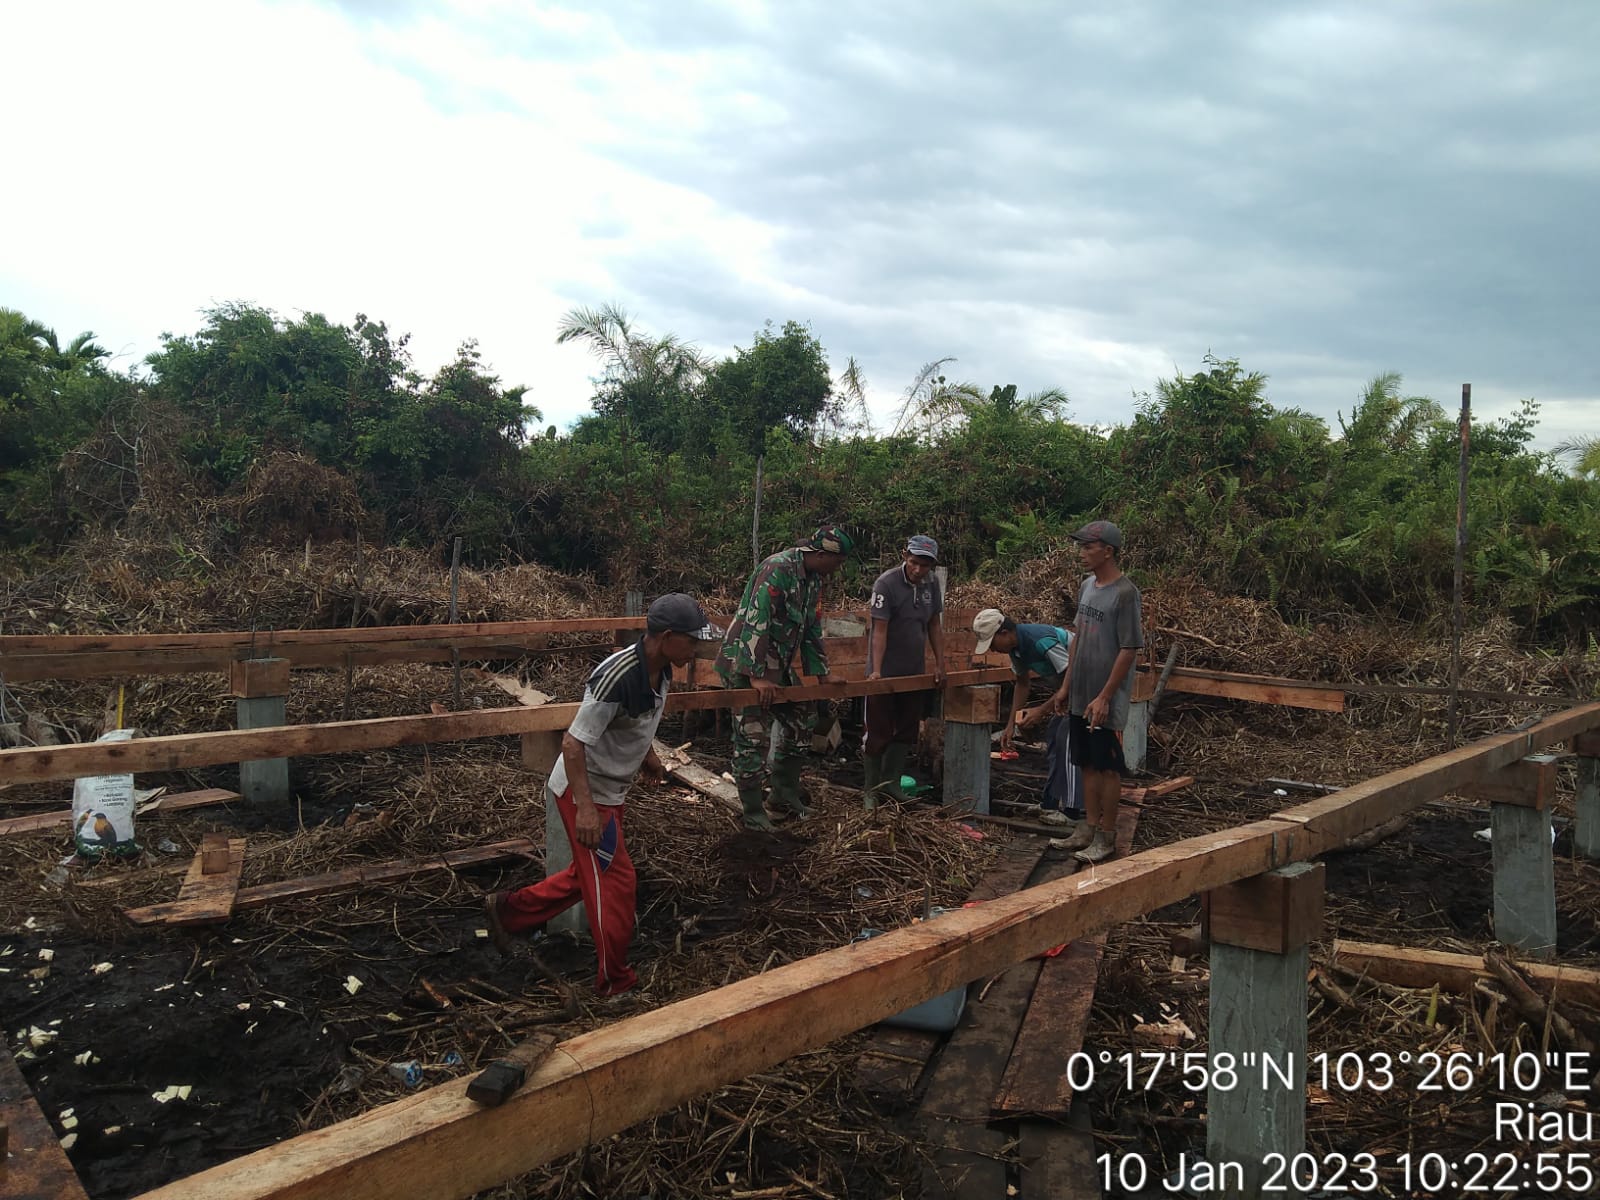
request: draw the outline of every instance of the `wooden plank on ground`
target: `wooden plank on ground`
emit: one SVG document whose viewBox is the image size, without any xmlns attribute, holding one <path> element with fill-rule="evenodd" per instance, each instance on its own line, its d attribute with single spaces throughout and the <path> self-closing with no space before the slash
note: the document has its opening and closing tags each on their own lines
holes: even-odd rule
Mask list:
<svg viewBox="0 0 1600 1200">
<path fill-rule="evenodd" d="M 909 1103 L 925 1068 L 944 1040 L 942 1035 L 924 1031 L 903 1030 L 889 1025 L 878 1025 L 865 1045 L 857 1063 L 857 1083 L 885 1109 L 893 1109 Z M 1018 841 L 1007 847 L 969 895 L 968 903 L 987 901 L 1016 891 L 1025 886 L 1043 856 L 1045 843 L 1037 838 Z"/>
<path fill-rule="evenodd" d="M 241 799 L 239 792 L 220 788 L 210 788 L 178 793 L 166 793 L 157 797 L 137 810 L 137 817 L 158 814 L 165 815 L 205 807 L 230 804 Z"/>
<path fill-rule="evenodd" d="M 1461 994 L 1471 994 L 1476 980 L 1493 978 L 1482 957 L 1383 944 L 1335 940 L 1333 962 L 1341 968 L 1394 986 L 1425 989 L 1436 986 Z M 1540 992 L 1600 1010 L 1600 970 L 1518 960 L 1517 966 Z"/>
<path fill-rule="evenodd" d="M 5 1131 L 4 1147 L 0 1147 L 0 1195 L 9 1200 L 87 1200 L 87 1194 L 61 1146 L 54 1129 L 41 1111 L 16 1062 L 10 1046 L 0 1046 L 0 1128 Z"/>
<path fill-rule="evenodd" d="M 446 852 L 433 858 L 359 865 L 325 873 L 239 889 L 234 898 L 233 911 L 255 908 L 286 900 L 322 896 L 380 883 L 388 883 L 439 870 L 456 870 L 517 859 L 530 860 L 539 858 L 538 847 L 528 839 L 517 838 L 481 846 Z M 168 903 L 127 910 L 124 915 L 135 924 L 171 923 L 168 914 L 173 905 Z"/>
<path fill-rule="evenodd" d="M 202 766 L 283 757 L 289 758 L 566 729 L 577 712 L 578 704 L 553 704 L 536 707 L 505 708 L 144 738 L 121 742 L 0 750 L 0 782 L 15 783 L 119 773 L 181 770 Z M 777 699 L 785 702 L 925 690 L 934 686 L 929 674 L 871 681 L 842 681 L 804 684 L 778 689 Z M 753 689 L 670 693 L 665 707 L 674 711 L 741 706 L 758 701 Z M 1005 667 L 953 672 L 948 678 L 952 686 L 986 682 L 1006 671 Z"/>
<path fill-rule="evenodd" d="M 169 793 L 158 797 L 136 810 L 139 817 L 161 813 L 165 814 L 214 805 L 229 803 L 240 798 L 238 793 L 224 789 L 204 789 L 185 793 Z M 21 817 L 0 820 L 0 837 L 71 825 L 72 810 L 67 808 Z"/>
<path fill-rule="evenodd" d="M 1066 1125 L 1048 1121 L 1024 1119 L 1019 1122 L 1017 1155 L 1020 1162 L 1020 1200 L 1100 1200 L 1102 1192 L 1099 1182 L 1104 1173 L 1096 1167 L 1096 1149 L 1086 1105 L 1076 1105 Z"/>
<path fill-rule="evenodd" d="M 880 1024 L 873 1031 L 865 1047 L 856 1060 L 855 1077 L 857 1085 L 880 1106 L 891 1110 L 908 1103 L 915 1092 L 926 1065 L 933 1057 L 943 1037 L 931 1031 L 906 1029 Z"/>
<path fill-rule="evenodd" d="M 695 763 L 686 752 L 666 746 L 658 740 L 652 743 L 657 756 L 666 767 L 671 777 L 718 802 L 735 813 L 742 813 L 742 805 L 735 785 L 725 780 L 718 774 Z"/>
<path fill-rule="evenodd" d="M 1073 1092 L 1066 1067 L 1071 1057 L 1082 1050 L 1091 1013 L 1107 931 L 1102 931 L 1074 941 L 1062 954 L 1044 960 L 1037 985 L 1003 1077 L 993 1095 L 992 1114 L 999 1116 L 1033 1115 L 1064 1119 L 1071 1108 Z M 1116 843 L 1119 856 L 1130 852 L 1139 817 L 1138 808 L 1124 805 L 1119 811 Z"/>
<path fill-rule="evenodd" d="M 124 911 L 125 917 L 135 925 L 166 924 L 180 926 L 195 926 L 225 922 L 234 910 L 246 848 L 246 838 L 228 838 L 226 834 L 207 833 L 204 837 L 175 900 Z M 218 850 L 225 852 L 226 858 L 221 870 L 207 871 L 208 862 L 215 864 Z"/>
<path fill-rule="evenodd" d="M 429 859 L 395 861 L 364 865 L 326 873 L 240 889 L 235 906 L 236 910 L 250 909 L 289 899 L 320 896 L 379 883 L 388 883 L 439 870 L 458 870 L 515 860 L 542 862 L 542 852 L 531 840 L 518 838 L 480 846 L 448 851 Z"/>
<path fill-rule="evenodd" d="M 1039 962 L 1031 960 L 1007 968 L 993 983 L 972 985 L 966 1013 L 935 1062 L 919 1111 L 924 1136 L 935 1148 L 923 1172 L 923 1195 L 928 1198 L 949 1197 L 962 1199 L 1005 1196 L 1007 1170 L 1003 1152 L 1009 1140 L 1004 1131 L 989 1128 L 989 1099 L 999 1081 L 1039 973 Z"/>
<path fill-rule="evenodd" d="M 926 1138 L 936 1147 L 923 1172 L 924 1196 L 974 1200 L 1006 1194 L 1007 1168 L 1004 1152 L 1011 1138 L 1003 1131 L 989 1127 L 990 1101 L 1002 1078 L 1040 973 L 1040 963 L 1035 959 L 1013 965 L 992 981 L 970 985 L 967 1011 L 935 1062 L 919 1110 Z M 1071 874 L 1076 864 L 1068 859 L 1044 860 L 1033 874 L 1038 884 L 1049 883 Z"/>
</svg>

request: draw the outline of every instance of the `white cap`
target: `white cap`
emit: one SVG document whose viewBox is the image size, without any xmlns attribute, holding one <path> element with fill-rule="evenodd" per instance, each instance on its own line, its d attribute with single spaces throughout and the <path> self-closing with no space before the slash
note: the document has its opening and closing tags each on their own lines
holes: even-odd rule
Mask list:
<svg viewBox="0 0 1600 1200">
<path fill-rule="evenodd" d="M 979 654 L 987 653 L 994 637 L 1006 620 L 1003 614 L 999 609 L 989 608 L 979 611 L 973 621 L 973 629 L 977 637 L 974 653 Z"/>
</svg>

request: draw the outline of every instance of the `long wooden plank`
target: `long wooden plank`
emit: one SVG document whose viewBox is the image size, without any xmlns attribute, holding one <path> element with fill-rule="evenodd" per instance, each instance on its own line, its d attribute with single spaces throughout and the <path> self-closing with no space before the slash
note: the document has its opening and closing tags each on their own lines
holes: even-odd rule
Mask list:
<svg viewBox="0 0 1600 1200">
<path fill-rule="evenodd" d="M 444 1200 L 469 1196 L 715 1088 L 758 1071 L 981 976 L 991 975 L 1061 942 L 1280 864 L 1287 830 L 1280 822 L 1261 822 L 1150 850 L 1052 883 L 809 958 L 567 1040 L 503 1106 L 486 1111 L 465 1098 L 466 1079 L 430 1087 L 333 1127 L 310 1132 L 147 1193 L 148 1200 L 310 1200 L 315 1196 L 350 1200 Z"/>
<path fill-rule="evenodd" d="M 1345 706 L 1345 692 L 1287 682 L 1263 682 L 1245 679 L 1218 679 L 1205 676 L 1185 675 L 1180 668 L 1169 679 L 1167 691 L 1245 700 L 1261 703 L 1323 711 L 1342 712 Z"/>
<path fill-rule="evenodd" d="M 995 1116 L 1033 1115 L 1064 1119 L 1071 1108 L 1073 1092 L 1067 1073 L 1067 1061 L 1083 1048 L 1093 1004 L 1101 959 L 1108 932 L 1104 930 L 1073 942 L 1066 951 L 1043 962 L 1036 987 L 1001 1081 L 994 1094 L 991 1110 Z M 1116 835 L 1117 854 L 1125 856 L 1130 852 L 1140 813 L 1139 808 L 1125 805 L 1119 809 Z"/>
<path fill-rule="evenodd" d="M 247 650 L 251 657 L 276 657 L 284 646 L 324 645 L 341 648 L 385 642 L 413 643 L 427 639 L 439 639 L 445 644 L 459 644 L 462 639 L 504 638 L 509 639 L 555 634 L 578 634 L 644 630 L 645 616 L 589 617 L 447 624 L 254 631 L 231 631 L 204 633 L 51 635 L 14 634 L 0 635 L 0 658 L 14 654 L 63 654 L 82 651 L 111 652 L 154 649 L 189 650 L 222 648 Z M 976 610 L 952 610 L 946 614 L 947 627 L 953 620 L 968 626 Z M 858 623 L 861 614 L 852 612 L 823 613 L 824 621 L 835 619 Z"/>
<path fill-rule="evenodd" d="M 512 860 L 541 861 L 541 849 L 528 839 L 516 838 L 486 845 L 445 852 L 435 858 L 416 860 L 401 860 L 361 866 L 241 889 L 235 904 L 236 910 L 250 909 L 289 899 L 319 896 L 376 884 L 396 881 L 439 870 L 458 870 Z"/>
<path fill-rule="evenodd" d="M 938 1057 L 920 1111 L 924 1137 L 936 1147 L 923 1170 L 923 1196 L 931 1199 L 948 1197 L 952 1200 L 984 1200 L 1005 1195 L 1007 1169 L 1004 1152 L 1009 1139 L 1004 1131 L 988 1127 L 988 1099 L 1001 1076 L 1039 971 L 1039 963 L 1030 960 L 1011 966 L 970 1001 L 961 1024 Z"/>
<path fill-rule="evenodd" d="M 239 794 L 225 789 L 202 789 L 186 793 L 170 793 L 157 798 L 138 810 L 138 817 L 157 814 L 167 814 L 207 806 L 229 803 L 240 798 Z M 0 820 L 0 837 L 65 826 L 70 827 L 73 811 L 68 808 L 4 820 Z"/>
<path fill-rule="evenodd" d="M 9 1046 L 0 1046 L 0 1128 L 6 1129 L 6 1142 L 9 1154 L 0 1153 L 0 1194 L 8 1200 L 87 1200 L 87 1194 L 61 1146 L 54 1130 L 41 1111 L 18 1067 Z"/>
<path fill-rule="evenodd" d="M 538 846 L 528 839 L 517 838 L 475 847 L 445 852 L 437 857 L 360 865 L 323 873 L 238 889 L 232 906 L 234 911 L 256 908 L 285 900 L 333 894 L 375 884 L 393 882 L 440 870 L 457 870 L 515 859 L 536 860 L 540 854 Z M 125 916 L 136 925 L 152 924 L 167 920 L 173 904 L 163 903 L 125 911 Z"/>
<path fill-rule="evenodd" d="M 521 706 L 460 712 L 154 737 L 119 743 L 90 743 L 67 746 L 32 747 L 0 751 L 0 782 L 32 782 L 125 772 L 175 771 L 216 764 L 345 752 L 510 735 L 567 728 L 577 711 L 577 704 L 554 704 L 534 708 Z M 779 690 L 778 698 L 786 702 L 929 689 L 934 681 L 930 674 L 872 681 L 842 681 L 806 684 Z M 741 706 L 759 702 L 755 689 L 676 692 L 669 695 L 666 708 L 679 711 Z M 950 685 L 990 682 L 1004 667 L 950 673 Z"/>
<path fill-rule="evenodd" d="M 234 910 L 246 848 L 246 838 L 227 838 L 225 834 L 207 834 L 198 849 L 175 900 L 124 911 L 125 917 L 135 925 L 168 924 L 178 926 L 199 926 L 225 922 Z M 214 873 L 205 871 L 208 850 L 214 839 L 226 845 L 226 868 Z"/>
<path fill-rule="evenodd" d="M 1413 765 L 1347 787 L 1326 796 L 1277 812 L 1275 818 L 1299 823 L 1316 854 L 1339 845 L 1353 837 L 1533 753 L 1600 725 L 1600 703 L 1589 703 L 1551 716 L 1524 730 L 1489 737 Z"/>
<path fill-rule="evenodd" d="M 1494 978 L 1481 957 L 1391 945 L 1358 942 L 1336 939 L 1333 958 L 1337 966 L 1395 986 L 1426 989 L 1436 986 L 1461 994 L 1470 994 L 1477 980 Z M 1600 1010 L 1600 971 L 1556 964 L 1522 961 L 1517 964 L 1539 991 Z"/>
<path fill-rule="evenodd" d="M 1017 1156 L 1020 1161 L 1020 1200 L 1102 1200 L 1100 1181 L 1103 1173 L 1096 1165 L 1097 1151 L 1086 1106 L 1079 1106 L 1066 1126 L 1051 1122 L 1023 1119 L 1017 1125 Z"/>
</svg>

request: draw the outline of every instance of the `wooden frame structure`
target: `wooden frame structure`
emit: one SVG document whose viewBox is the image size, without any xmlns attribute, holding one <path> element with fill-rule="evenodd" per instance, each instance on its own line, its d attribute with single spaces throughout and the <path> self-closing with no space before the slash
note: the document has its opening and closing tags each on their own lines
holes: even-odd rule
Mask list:
<svg viewBox="0 0 1600 1200">
<path fill-rule="evenodd" d="M 483 1108 L 467 1099 L 465 1078 L 428 1088 L 331 1127 L 313 1131 L 147 1192 L 140 1200 L 342 1200 L 461 1197 L 491 1187 L 718 1087 L 863 1028 L 893 1013 L 1059 945 L 1196 895 L 1304 862 L 1445 794 L 1480 786 L 1521 791 L 1546 768 L 1521 761 L 1562 741 L 1594 753 L 1600 702 L 1567 709 L 1520 732 L 1497 735 L 1240 826 L 1162 846 L 925 923 L 824 953 L 569 1039 L 501 1107 Z M 174 769 L 264 757 L 337 752 L 565 728 L 576 706 L 550 705 L 142 739 L 114 746 L 87 745 L 0 751 L 0 781 L 63 779 L 114 771 Z M 10 678 L 81 677 L 114 669 L 211 670 L 267 652 L 298 665 L 343 665 L 348 659 L 296 660 L 286 634 L 240 643 L 241 635 L 201 635 L 126 648 L 109 639 L 0 638 L 0 669 Z M 378 639 L 369 631 L 304 631 L 310 654 L 376 653 L 465 649 L 464 638 L 499 647 L 539 633 L 594 631 L 592 621 L 416 628 Z M 793 699 L 929 688 L 930 675 L 893 680 L 828 682 L 788 689 Z M 675 692 L 671 708 L 716 708 L 751 702 L 753 692 Z M 975 686 L 1010 678 L 1004 665 L 951 674 L 951 685 Z M 63 676 L 63 654 L 140 656 L 86 661 Z M 1293 685 L 1294 681 L 1224 680 L 1238 690 Z M 638 629 L 638 618 L 604 621 L 613 632 Z M 441 644 L 406 647 L 410 636 Z"/>
<path fill-rule="evenodd" d="M 1245 825 L 1152 849 L 1067 878 L 822 954 L 569 1039 L 501 1107 L 484 1109 L 465 1098 L 466 1079 L 451 1081 L 148 1192 L 140 1200 L 361 1200 L 462 1197 L 498 1184 L 720 1086 L 842 1037 L 895 1012 L 1074 938 L 1093 933 L 1190 896 L 1310 859 L 1385 821 L 1509 766 L 1537 751 L 1600 727 L 1600 702 L 1568 710 L 1515 733 L 1494 736 Z"/>
</svg>

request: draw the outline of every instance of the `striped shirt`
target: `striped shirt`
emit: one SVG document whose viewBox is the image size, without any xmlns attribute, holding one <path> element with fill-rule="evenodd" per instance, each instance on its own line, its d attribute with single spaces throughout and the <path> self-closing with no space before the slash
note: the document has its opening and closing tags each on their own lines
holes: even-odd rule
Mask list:
<svg viewBox="0 0 1600 1200">
<path fill-rule="evenodd" d="M 580 707 L 568 732 L 585 746 L 589 787 L 596 805 L 622 805 L 628 788 L 648 752 L 662 716 L 670 682 L 670 666 L 663 667 L 659 688 L 651 689 L 642 640 L 607 657 L 588 678 Z M 559 795 L 569 786 L 565 755 L 559 755 L 547 783 L 552 792 Z"/>
</svg>

